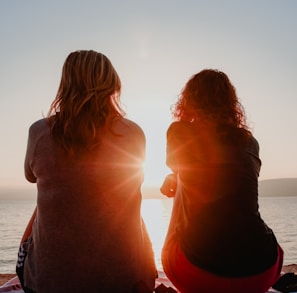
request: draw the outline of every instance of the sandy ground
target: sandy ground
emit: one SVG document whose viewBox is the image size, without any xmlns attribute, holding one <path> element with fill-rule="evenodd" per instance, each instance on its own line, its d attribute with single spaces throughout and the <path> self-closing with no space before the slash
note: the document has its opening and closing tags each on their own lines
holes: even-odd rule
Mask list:
<svg viewBox="0 0 297 293">
<path fill-rule="evenodd" d="M 10 279 L 14 277 L 16 274 L 0 274 L 0 286 L 2 285 Z"/>
<path fill-rule="evenodd" d="M 292 265 L 287 265 L 283 266 L 283 270 L 282 268 L 283 273 L 292 272 L 297 273 L 297 264 L 290 264 Z M 14 274 L 0 274 L 0 286 L 16 275 Z"/>
</svg>

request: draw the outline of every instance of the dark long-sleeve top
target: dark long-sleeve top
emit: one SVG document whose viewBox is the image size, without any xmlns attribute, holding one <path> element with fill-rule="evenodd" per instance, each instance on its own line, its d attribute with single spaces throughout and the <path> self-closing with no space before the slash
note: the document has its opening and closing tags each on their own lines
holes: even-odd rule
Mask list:
<svg viewBox="0 0 297 293">
<path fill-rule="evenodd" d="M 141 186 L 143 179 L 142 166 L 145 150 L 145 136 L 140 127 L 132 121 L 125 119 L 119 119 L 114 122 L 112 132 L 108 131 L 101 135 L 96 147 L 73 158 L 68 158 L 54 142 L 45 118 L 36 122 L 30 127 L 27 151 L 25 161 L 25 175 L 27 180 L 37 184 L 37 214 L 29 244 L 27 258 L 25 262 L 24 275 L 25 286 L 37 292 L 81 292 L 131 292 L 134 285 L 140 281 L 144 281 L 150 288 L 154 288 L 156 274 L 152 247 L 145 226 L 140 214 L 141 196 Z"/>
<path fill-rule="evenodd" d="M 259 157 L 259 146 L 257 140 L 249 133 L 242 129 L 220 129 L 211 123 L 201 124 L 180 121 L 172 123 L 167 132 L 167 164 L 179 178 L 176 199 L 180 203 L 174 207 L 177 218 L 173 228 L 184 253 L 191 263 L 206 270 L 222 276 L 236 277 L 253 275 L 264 271 L 275 263 L 277 256 L 277 242 L 273 232 L 264 222 L 259 212 L 258 199 L 258 180 L 261 164 Z"/>
</svg>

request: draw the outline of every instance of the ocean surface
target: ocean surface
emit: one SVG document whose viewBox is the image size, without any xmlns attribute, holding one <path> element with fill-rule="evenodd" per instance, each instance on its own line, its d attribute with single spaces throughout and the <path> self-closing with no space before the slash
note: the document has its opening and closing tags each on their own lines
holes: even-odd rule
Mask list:
<svg viewBox="0 0 297 293">
<path fill-rule="evenodd" d="M 20 240 L 23 232 L 35 206 L 35 201 L 31 199 L 14 200 L 0 199 L 0 273 L 14 273 L 15 269 L 16 257 Z M 274 231 L 279 242 L 285 251 L 284 264 L 288 264 L 297 263 L 297 196 L 293 197 L 260 197 L 259 202 L 261 215 L 264 220 Z M 161 251 L 168 225 L 172 206 L 172 199 L 144 199 L 142 203 L 142 214 L 152 241 L 155 254 L 155 258 L 158 269 L 162 269 L 160 258 Z"/>
</svg>

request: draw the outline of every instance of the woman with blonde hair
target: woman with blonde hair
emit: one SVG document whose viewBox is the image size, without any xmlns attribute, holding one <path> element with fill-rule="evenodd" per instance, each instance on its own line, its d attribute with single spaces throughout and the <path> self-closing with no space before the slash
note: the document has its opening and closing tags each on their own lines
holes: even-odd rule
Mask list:
<svg viewBox="0 0 297 293">
<path fill-rule="evenodd" d="M 174 196 L 174 204 L 168 231 L 162 252 L 162 261 L 165 273 L 180 292 L 187 293 L 195 292 L 212 293 L 264 293 L 279 279 L 284 253 L 278 244 L 273 232 L 264 222 L 260 216 L 258 202 L 258 178 L 261 166 L 258 143 L 247 126 L 244 110 L 237 97 L 235 89 L 226 74 L 218 70 L 206 69 L 192 76 L 186 85 L 173 109 L 174 120 L 167 132 L 167 157 L 166 162 L 173 172 L 165 180 L 160 192 L 170 197 Z"/>
<path fill-rule="evenodd" d="M 140 213 L 141 197 L 141 187 L 143 180 L 142 165 L 145 154 L 145 137 L 141 128 L 135 123 L 125 118 L 120 105 L 120 97 L 121 83 L 118 75 L 108 58 L 103 54 L 91 50 L 71 52 L 64 63 L 60 85 L 47 117 L 36 122 L 30 128 L 25 163 L 25 176 L 28 181 L 37 184 L 37 207 L 25 232 L 21 243 L 17 265 L 17 273 L 25 292 L 56 292 L 88 292 L 138 292 L 138 288 L 147 287 L 153 292 L 155 283 L 156 271 L 151 243 Z"/>
</svg>

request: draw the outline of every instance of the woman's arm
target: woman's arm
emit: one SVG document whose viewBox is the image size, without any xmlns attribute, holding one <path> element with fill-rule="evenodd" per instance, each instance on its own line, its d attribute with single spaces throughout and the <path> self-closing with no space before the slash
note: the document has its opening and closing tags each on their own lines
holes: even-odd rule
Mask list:
<svg viewBox="0 0 297 293">
<path fill-rule="evenodd" d="M 32 232 L 32 227 L 36 217 L 37 211 L 37 207 L 36 207 L 28 223 L 21 240 L 21 243 L 25 242 L 31 234 Z"/>
<path fill-rule="evenodd" d="M 177 181 L 177 177 L 179 161 L 180 152 L 182 148 L 181 147 L 179 136 L 179 132 L 178 131 L 180 124 L 179 122 L 175 122 L 170 125 L 170 126 L 167 131 L 167 136 L 166 159 L 166 164 L 173 172 L 165 177 L 164 181 L 160 189 L 161 193 L 169 197 L 174 197 L 175 193 L 176 193 Z"/>
<path fill-rule="evenodd" d="M 166 176 L 164 181 L 160 189 L 161 193 L 169 197 L 174 197 L 175 193 L 176 193 L 177 181 L 177 175 L 174 173 L 173 173 Z"/>
</svg>

